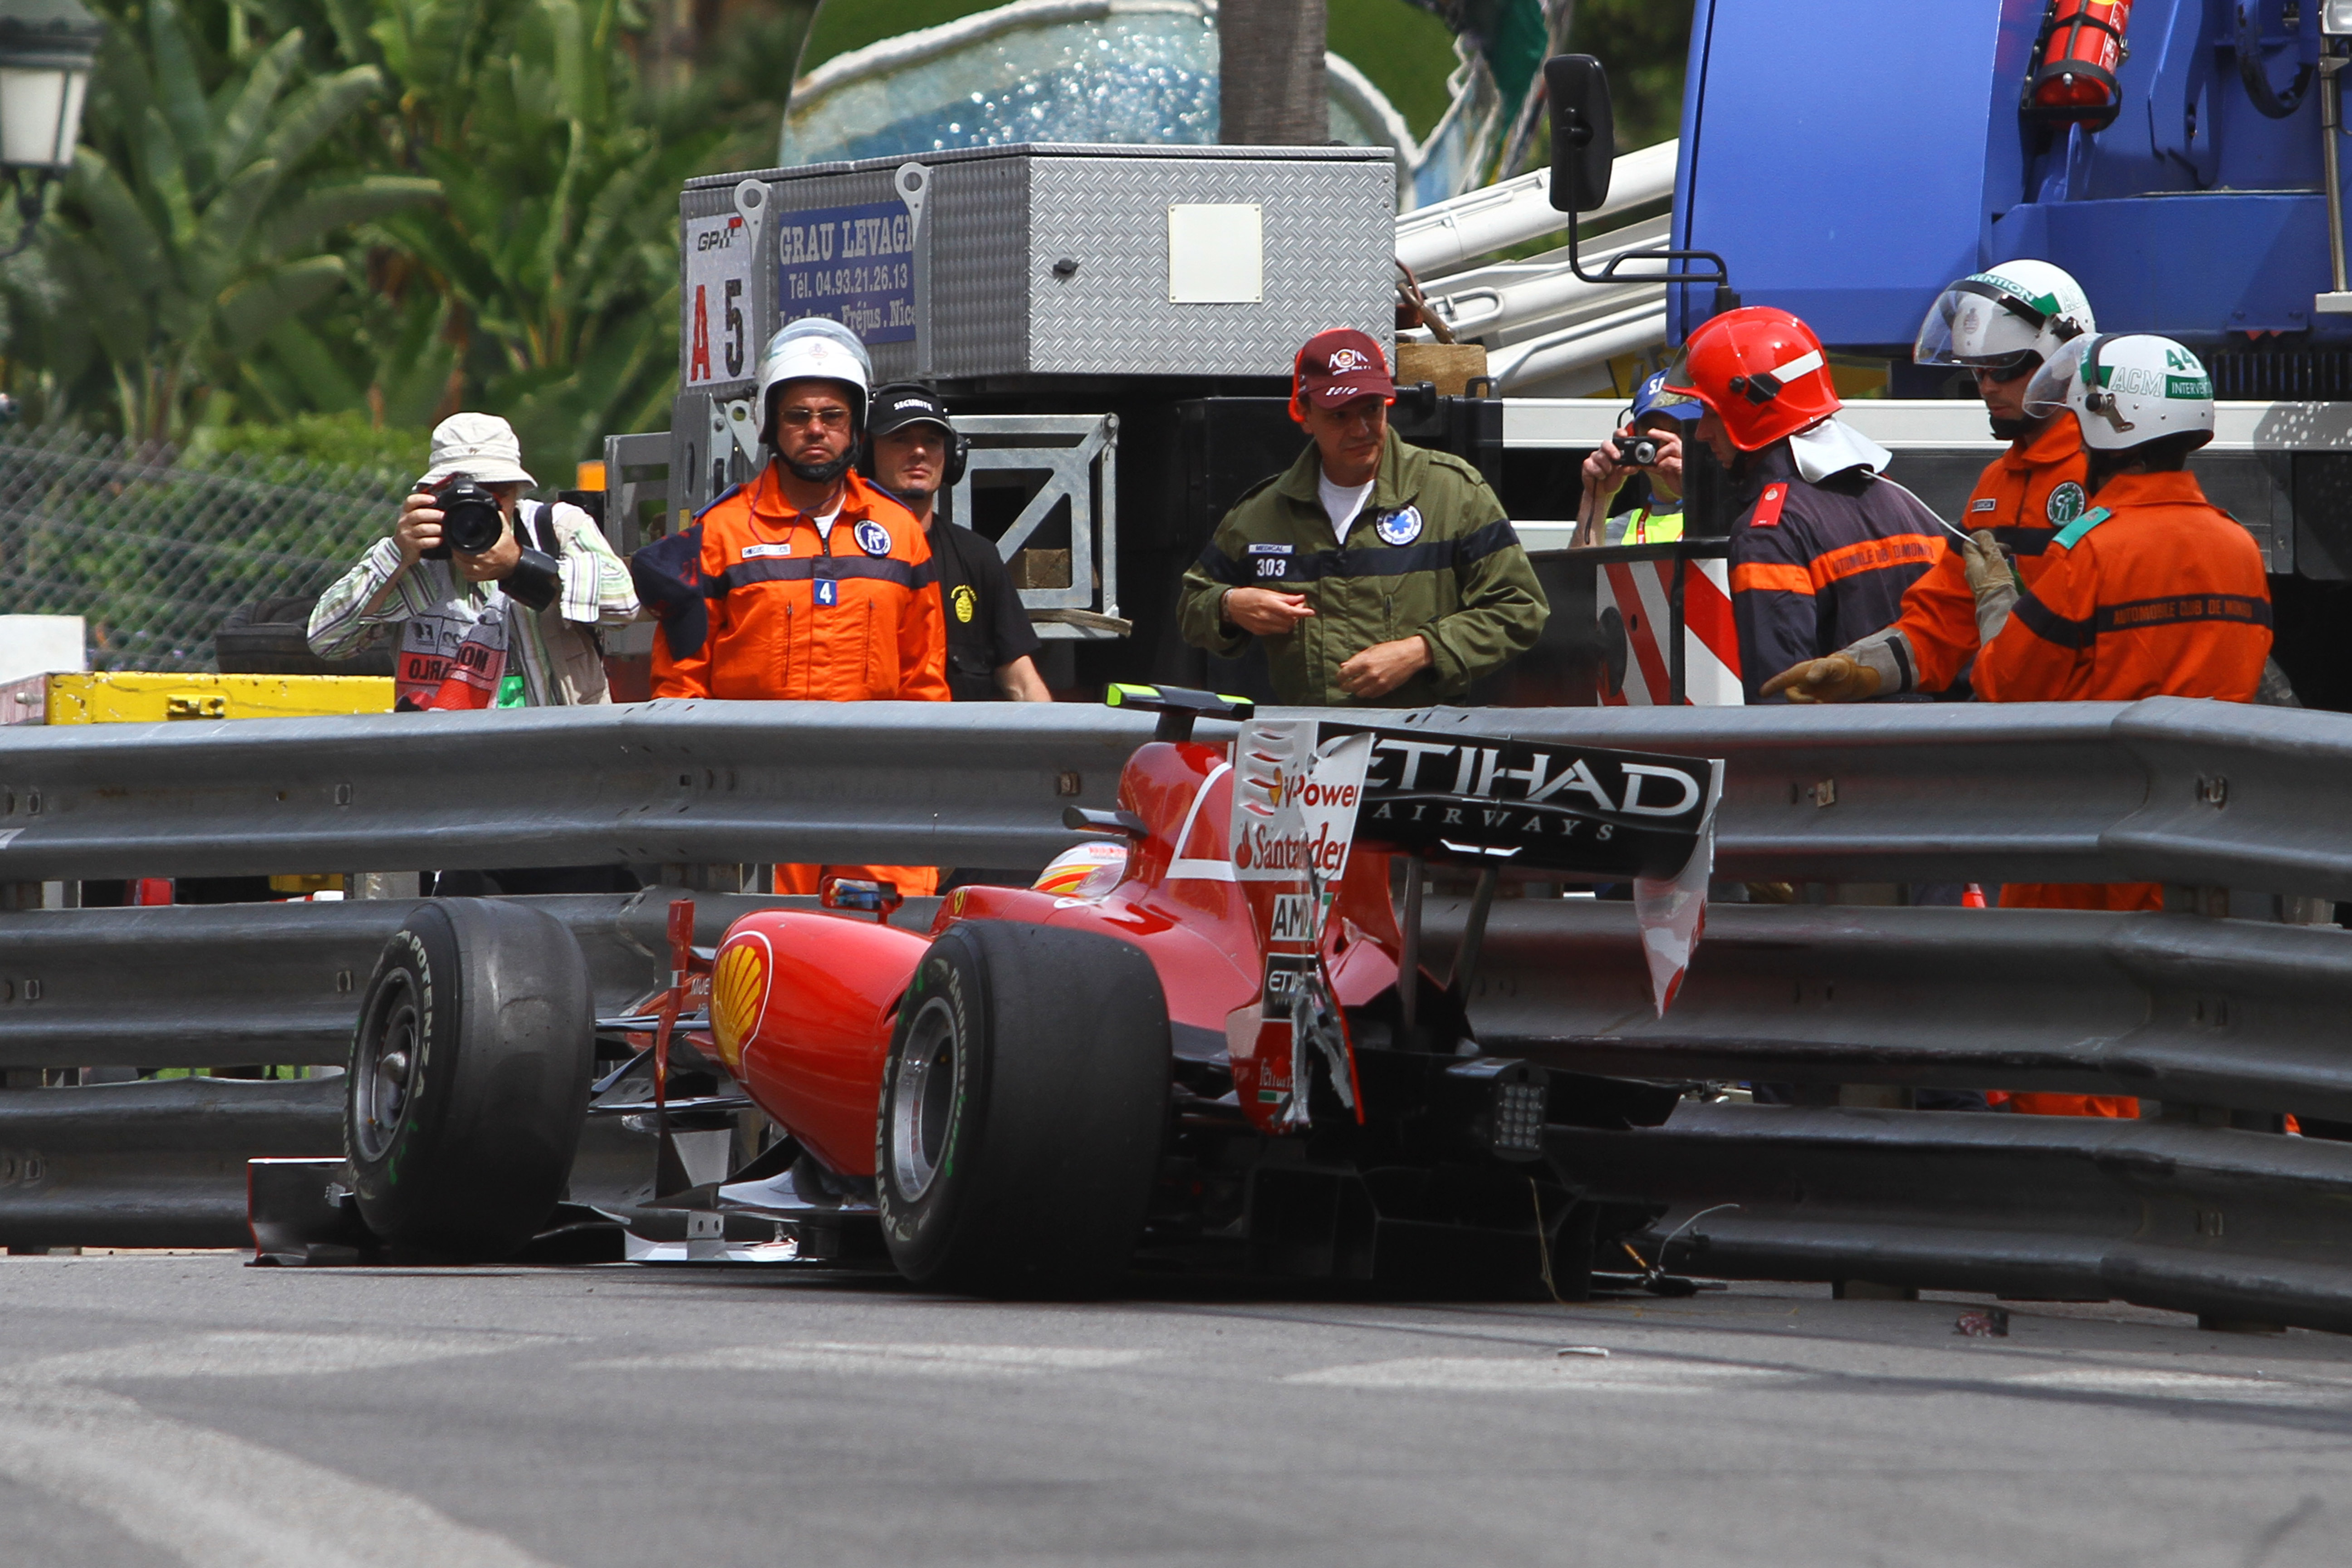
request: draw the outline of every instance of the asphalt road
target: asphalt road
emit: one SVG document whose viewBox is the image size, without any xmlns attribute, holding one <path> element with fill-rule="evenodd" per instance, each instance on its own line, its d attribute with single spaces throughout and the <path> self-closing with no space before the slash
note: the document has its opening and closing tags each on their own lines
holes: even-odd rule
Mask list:
<svg viewBox="0 0 2352 1568">
<path fill-rule="evenodd" d="M 0 1262 L 0 1560 L 11 1567 L 635 1568 L 1025 1563 L 1393 1564 L 2290 1564 L 2334 1560 L 2352 1508 L 2352 1340 L 2200 1332 L 2189 1320 L 2123 1307 L 2018 1306 L 2009 1339 L 1955 1336 L 1967 1299 L 1838 1302 L 1816 1287 L 1744 1287 L 1688 1300 L 1560 1306 L 1429 1304 L 1189 1290 L 1097 1304 L 1018 1307 L 927 1297 L 867 1279 L 767 1271 L 257 1269 L 226 1255 L 121 1256 Z"/>
</svg>

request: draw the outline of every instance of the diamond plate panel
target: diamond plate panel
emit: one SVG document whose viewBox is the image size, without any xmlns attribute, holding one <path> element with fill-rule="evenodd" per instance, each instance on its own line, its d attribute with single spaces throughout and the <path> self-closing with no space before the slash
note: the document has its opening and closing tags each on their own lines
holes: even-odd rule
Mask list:
<svg viewBox="0 0 2352 1568">
<path fill-rule="evenodd" d="M 942 377 L 1152 374 L 1286 376 L 1299 342 L 1329 325 L 1356 325 L 1388 345 L 1392 340 L 1393 166 L 1384 151 L 1350 148 L 1107 147 L 1043 144 L 920 153 L 934 174 L 929 205 L 931 374 Z M 1172 305 L 1167 299 L 1166 209 L 1171 204 L 1256 202 L 1265 213 L 1265 299 L 1251 304 Z M 767 179 L 775 198 L 763 242 L 763 270 L 771 277 L 774 224 L 794 210 L 893 200 L 892 173 L 904 159 L 887 158 L 696 178 L 686 184 L 680 209 L 688 216 L 730 208 L 732 184 L 744 176 Z M 889 380 L 917 374 L 915 343 L 876 345 L 876 374 Z M 760 342 L 780 324 L 772 286 L 758 292 Z M 1081 263 L 1072 279 L 1055 278 L 1053 263 L 1066 256 Z"/>
<path fill-rule="evenodd" d="M 1028 219 L 1031 160 L 1023 155 L 936 163 L 932 177 L 931 311 L 935 373 L 941 377 L 973 377 L 1016 373 L 1028 365 L 1031 333 L 1025 280 L 1032 269 Z"/>
<path fill-rule="evenodd" d="M 1028 373 L 1048 374 L 1288 375 L 1297 346 L 1315 332 L 1334 326 L 1357 326 L 1388 346 L 1393 339 L 1393 184 L 1390 163 L 1373 161 L 1132 158 L 1036 158 L 1031 165 Z M 1191 204 L 1256 203 L 1262 207 L 1265 252 L 1264 300 L 1252 304 L 1171 304 L 1168 294 L 1167 207 Z M 1081 262 L 1075 277 L 1056 279 L 1051 265 L 1065 255 Z"/>
</svg>

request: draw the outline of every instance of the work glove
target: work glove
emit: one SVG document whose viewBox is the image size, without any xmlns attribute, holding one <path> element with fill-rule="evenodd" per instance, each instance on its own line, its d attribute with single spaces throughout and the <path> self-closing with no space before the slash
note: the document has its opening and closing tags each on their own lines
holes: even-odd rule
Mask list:
<svg viewBox="0 0 2352 1568">
<path fill-rule="evenodd" d="M 1879 672 L 1844 650 L 1826 657 L 1801 662 L 1772 678 L 1762 689 L 1762 696 L 1785 695 L 1790 702 L 1799 704 L 1847 702 L 1865 700 L 1877 694 L 1882 681 Z"/>
<path fill-rule="evenodd" d="M 1971 534 L 1962 547 L 1965 574 L 1976 601 L 1980 646 L 1990 647 L 2006 624 L 2022 586 L 2013 564 L 1989 530 L 1979 530 Z"/>
<path fill-rule="evenodd" d="M 1898 694 L 1910 689 L 1909 672 L 1917 666 L 1904 632 L 1890 626 L 1857 641 L 1832 655 L 1799 663 L 1771 679 L 1760 690 L 1763 697 L 1784 695 L 1790 703 L 1847 702 Z"/>
</svg>

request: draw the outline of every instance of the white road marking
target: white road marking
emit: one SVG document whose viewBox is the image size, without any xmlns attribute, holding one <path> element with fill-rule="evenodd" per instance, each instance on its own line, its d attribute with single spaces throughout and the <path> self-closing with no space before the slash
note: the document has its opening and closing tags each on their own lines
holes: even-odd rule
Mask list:
<svg viewBox="0 0 2352 1568">
<path fill-rule="evenodd" d="M 421 1500 L 202 1426 L 152 1414 L 126 1396 L 79 1385 L 85 1379 L 349 1373 L 514 1348 L 544 1337 L 404 1336 L 231 1333 L 67 1354 L 0 1371 L 0 1472 L 113 1521 L 124 1532 L 199 1568 L 550 1568 L 546 1562 L 496 1534 L 456 1522 Z"/>
<path fill-rule="evenodd" d="M 1617 1357 L 1606 1360 L 1546 1354 L 1540 1357 L 1419 1357 L 1328 1367 L 1280 1378 L 1287 1385 L 1384 1390 L 1452 1391 L 1486 1393 L 1593 1393 L 1695 1394 L 1786 1376 L 1771 1369 Z"/>
<path fill-rule="evenodd" d="M 806 1342 L 782 1345 L 723 1347 L 586 1363 L 589 1370 L 730 1371 L 778 1371 L 976 1377 L 1020 1376 L 1044 1372 L 1091 1371 L 1131 1364 L 1156 1353 L 1145 1351 L 987 1344 Z"/>
<path fill-rule="evenodd" d="M 2340 1400 L 2352 1395 L 2352 1386 L 2295 1383 L 2257 1375 L 2213 1373 L 2152 1368 L 2085 1365 L 2021 1374 L 1999 1380 L 2006 1386 L 2061 1392 L 2130 1394 L 2182 1399 L 2238 1400 L 2265 1403 Z"/>
</svg>

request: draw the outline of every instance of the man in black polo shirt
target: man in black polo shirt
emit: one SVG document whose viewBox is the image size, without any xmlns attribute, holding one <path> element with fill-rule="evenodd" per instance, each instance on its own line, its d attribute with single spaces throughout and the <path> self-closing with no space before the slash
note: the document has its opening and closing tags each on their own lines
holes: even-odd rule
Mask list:
<svg viewBox="0 0 2352 1568">
<path fill-rule="evenodd" d="M 877 387 L 870 401 L 866 471 L 871 479 L 903 504 L 927 531 L 944 614 L 949 683 L 956 700 L 1051 701 L 1051 698 L 1033 658 L 1042 647 L 994 544 L 976 531 L 939 519 L 933 507 L 937 492 L 961 478 L 965 448 L 937 394 L 919 384 L 902 383 Z"/>
</svg>

